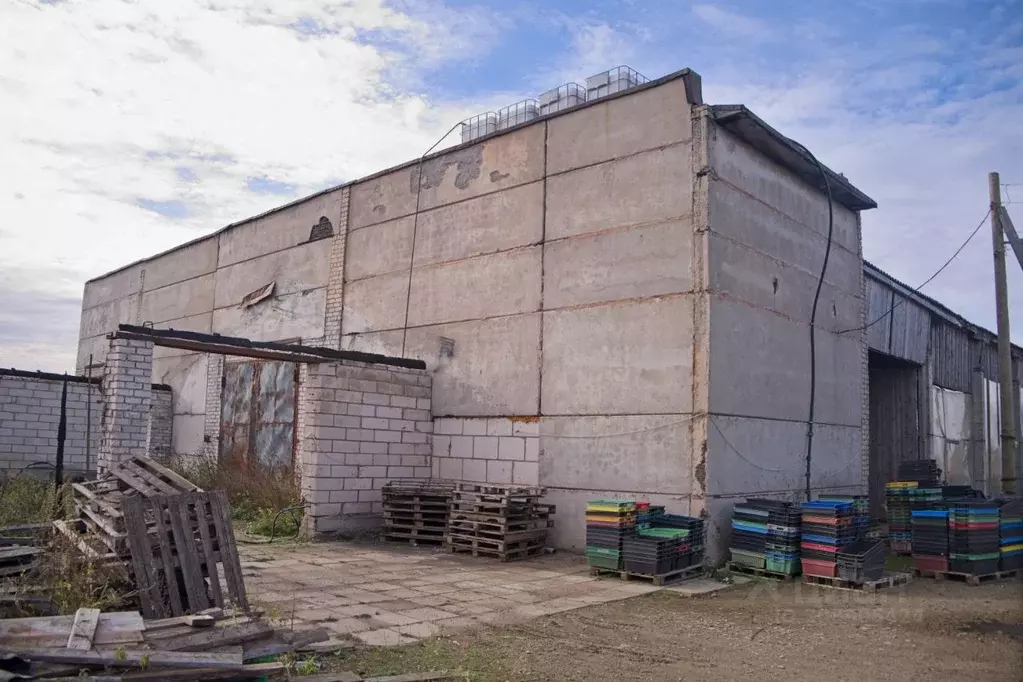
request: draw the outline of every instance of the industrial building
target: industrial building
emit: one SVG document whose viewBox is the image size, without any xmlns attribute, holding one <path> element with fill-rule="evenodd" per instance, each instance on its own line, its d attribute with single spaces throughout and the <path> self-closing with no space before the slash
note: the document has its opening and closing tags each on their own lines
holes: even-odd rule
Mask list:
<svg viewBox="0 0 1023 682">
<path fill-rule="evenodd" d="M 991 336 L 863 262 L 859 213 L 877 204 L 744 107 L 706 105 L 698 75 L 687 69 L 649 82 L 627 69 L 617 69 L 466 123 L 460 145 L 302 199 L 90 281 L 85 285 L 77 373 L 103 374 L 110 333 L 123 323 L 423 360 L 432 391 L 406 407 L 433 424 L 418 437 L 380 454 L 407 475 L 544 486 L 558 510 L 554 541 L 560 548 L 582 547 L 584 500 L 605 497 L 643 498 L 681 513 L 710 515 L 711 556 L 722 556 L 732 501 L 752 494 L 797 498 L 810 490 L 883 495 L 883 484 L 900 459 L 939 455 L 952 475 L 987 481 L 996 439 L 985 436 L 987 383 L 995 377 Z M 330 461 L 364 482 L 358 495 L 332 494 L 315 480 L 325 461 L 302 461 L 304 429 L 297 405 L 304 375 L 292 364 L 156 345 L 151 381 L 171 387 L 173 453 L 180 455 L 240 454 L 278 463 L 297 457 L 312 501 L 310 531 L 329 534 L 352 519 L 379 515 L 379 487 L 391 473 L 360 451 Z M 806 445 L 812 400 L 812 456 Z"/>
</svg>

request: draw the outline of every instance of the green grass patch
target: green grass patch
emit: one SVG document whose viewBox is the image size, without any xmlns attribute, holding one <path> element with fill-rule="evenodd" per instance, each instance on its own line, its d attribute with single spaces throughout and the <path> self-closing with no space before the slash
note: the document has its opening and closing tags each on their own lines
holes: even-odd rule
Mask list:
<svg viewBox="0 0 1023 682">
<path fill-rule="evenodd" d="M 904 556 L 886 555 L 885 560 L 885 570 L 888 572 L 910 572 L 913 566 L 912 557 Z"/>
<path fill-rule="evenodd" d="M 65 485 L 58 491 L 51 480 L 24 474 L 19 474 L 8 478 L 0 479 L 0 527 L 21 524 L 46 523 L 59 518 L 68 518 L 73 512 L 70 486 Z"/>
</svg>

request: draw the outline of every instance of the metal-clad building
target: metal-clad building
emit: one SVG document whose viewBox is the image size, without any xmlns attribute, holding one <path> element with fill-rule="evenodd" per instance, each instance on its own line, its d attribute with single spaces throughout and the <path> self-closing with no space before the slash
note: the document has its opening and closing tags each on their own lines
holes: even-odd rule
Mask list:
<svg viewBox="0 0 1023 682">
<path fill-rule="evenodd" d="M 1001 462 L 998 419 L 997 360 L 996 334 L 971 323 L 933 299 L 918 293 L 868 262 L 864 262 L 869 350 L 869 427 L 870 493 L 873 512 L 879 517 L 883 511 L 884 483 L 894 479 L 899 461 L 934 457 L 950 483 L 968 484 L 994 494 L 1000 488 Z M 1019 396 L 1019 380 L 1023 363 L 1023 348 L 1012 346 L 1015 392 Z M 1019 401 L 1015 409 L 1019 425 Z"/>
</svg>

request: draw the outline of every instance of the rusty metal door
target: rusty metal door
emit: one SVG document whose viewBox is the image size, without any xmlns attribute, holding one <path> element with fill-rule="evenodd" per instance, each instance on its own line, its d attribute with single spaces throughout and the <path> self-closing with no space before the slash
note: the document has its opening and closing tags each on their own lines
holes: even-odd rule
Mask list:
<svg viewBox="0 0 1023 682">
<path fill-rule="evenodd" d="M 222 382 L 220 455 L 222 459 L 240 458 L 270 466 L 292 466 L 295 446 L 294 429 L 297 366 L 289 362 L 269 361 L 225 362 Z"/>
</svg>

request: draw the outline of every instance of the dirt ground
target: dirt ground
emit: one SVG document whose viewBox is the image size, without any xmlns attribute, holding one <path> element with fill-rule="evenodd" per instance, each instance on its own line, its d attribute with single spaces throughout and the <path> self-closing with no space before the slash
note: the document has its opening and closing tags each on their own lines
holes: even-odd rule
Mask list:
<svg viewBox="0 0 1023 682">
<path fill-rule="evenodd" d="M 771 581 L 756 581 L 705 597 L 685 597 L 668 591 L 539 618 L 523 624 L 499 625 L 403 647 L 353 649 L 332 656 L 327 666 L 376 675 L 447 669 L 468 670 L 470 679 L 485 681 L 547 681 L 754 680 L 761 682 L 861 681 L 865 680 L 1015 682 L 1023 680 L 1023 584 L 1015 580 L 972 587 L 961 583 L 918 579 L 907 587 L 874 595 Z"/>
</svg>

